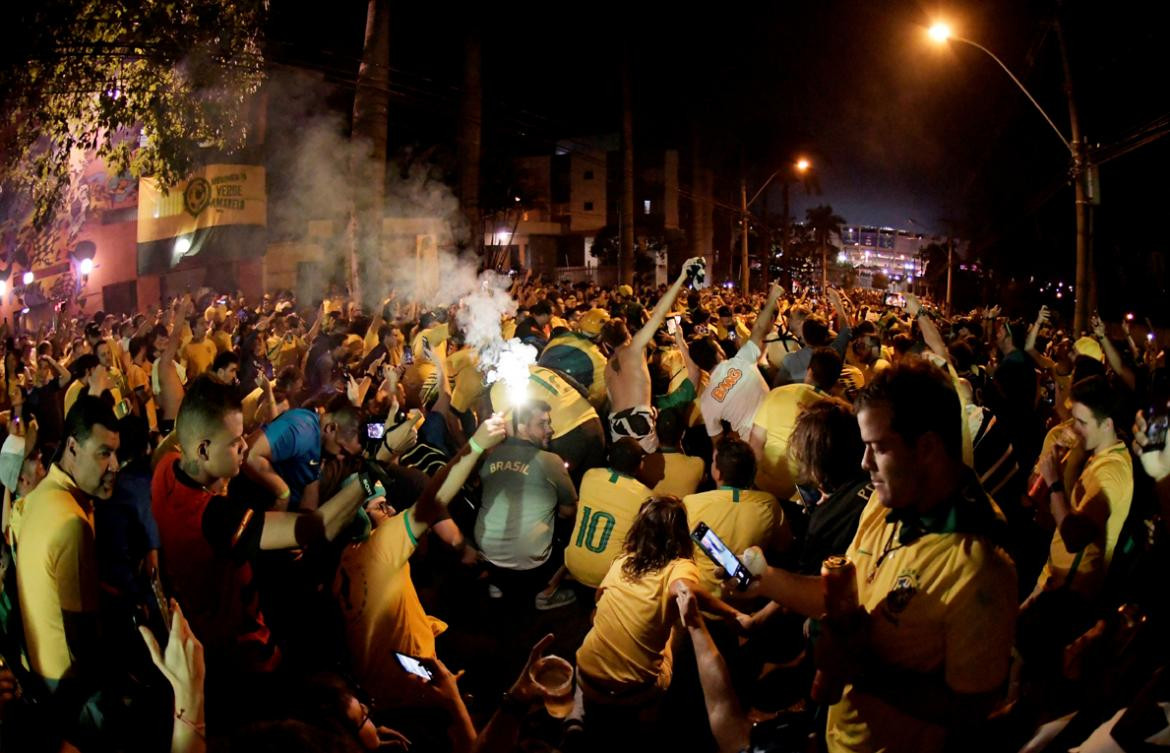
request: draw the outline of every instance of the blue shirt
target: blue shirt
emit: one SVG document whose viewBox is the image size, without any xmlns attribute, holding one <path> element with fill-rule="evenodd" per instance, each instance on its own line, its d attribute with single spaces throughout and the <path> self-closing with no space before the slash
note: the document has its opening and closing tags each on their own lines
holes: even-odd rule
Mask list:
<svg viewBox="0 0 1170 753">
<path fill-rule="evenodd" d="M 288 485 L 290 490 L 289 511 L 298 509 L 305 487 L 319 478 L 321 463 L 321 438 L 319 417 L 315 411 L 299 408 L 285 412 L 263 430 L 271 449 L 270 460 L 274 470 Z"/>
</svg>

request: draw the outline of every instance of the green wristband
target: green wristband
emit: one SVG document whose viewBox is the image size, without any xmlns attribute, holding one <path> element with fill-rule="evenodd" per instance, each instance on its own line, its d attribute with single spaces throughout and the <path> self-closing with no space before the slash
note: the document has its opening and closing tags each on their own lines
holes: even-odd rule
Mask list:
<svg viewBox="0 0 1170 753">
<path fill-rule="evenodd" d="M 482 454 L 484 452 L 484 448 L 477 443 L 473 436 L 467 441 L 472 451 L 478 454 Z"/>
</svg>

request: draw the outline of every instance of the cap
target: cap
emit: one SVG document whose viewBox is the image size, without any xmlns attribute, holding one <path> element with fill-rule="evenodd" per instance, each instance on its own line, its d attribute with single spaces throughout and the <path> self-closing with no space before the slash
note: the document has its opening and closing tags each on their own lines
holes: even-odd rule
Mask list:
<svg viewBox="0 0 1170 753">
<path fill-rule="evenodd" d="M 627 284 L 624 284 L 619 286 L 617 290 L 618 294 L 624 297 L 632 297 L 634 292 L 631 286 Z"/>
<path fill-rule="evenodd" d="M 1085 337 L 1078 338 L 1074 343 L 1074 349 L 1077 354 L 1087 356 L 1099 361 L 1104 361 L 1104 353 L 1099 343 L 1091 337 Z"/>
<path fill-rule="evenodd" d="M 590 336 L 597 336 L 606 322 L 610 321 L 610 315 L 606 310 L 599 308 L 593 308 L 581 316 L 579 320 L 578 327 L 581 332 Z"/>
</svg>

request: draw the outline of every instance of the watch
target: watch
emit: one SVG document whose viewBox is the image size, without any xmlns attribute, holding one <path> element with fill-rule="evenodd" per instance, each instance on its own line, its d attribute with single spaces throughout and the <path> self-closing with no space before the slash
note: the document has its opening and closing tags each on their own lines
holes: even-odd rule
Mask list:
<svg viewBox="0 0 1170 753">
<path fill-rule="evenodd" d="M 1065 486 L 1062 479 L 1058 479 L 1049 485 L 1048 492 L 1049 496 L 1056 493 L 1065 493 Z"/>
</svg>

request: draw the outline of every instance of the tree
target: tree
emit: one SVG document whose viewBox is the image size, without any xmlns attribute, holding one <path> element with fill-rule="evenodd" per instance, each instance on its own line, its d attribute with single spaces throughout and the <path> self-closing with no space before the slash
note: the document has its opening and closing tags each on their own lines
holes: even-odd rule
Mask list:
<svg viewBox="0 0 1170 753">
<path fill-rule="evenodd" d="M 263 81 L 264 63 L 260 48 L 260 32 L 267 3 L 263 0 L 163 0 L 146 4 L 129 0 L 46 0 L 7 5 L 3 41 L 7 63 L 0 70 L 0 94 L 7 126 L 0 134 L 0 181 L 30 196 L 35 206 L 34 221 L 40 227 L 52 217 L 70 183 L 70 161 L 76 150 L 93 151 L 106 162 L 111 174 L 129 173 L 133 178 L 152 176 L 165 185 L 174 185 L 186 178 L 208 149 L 232 152 L 247 143 L 246 100 Z"/>
<path fill-rule="evenodd" d="M 806 210 L 806 218 L 821 253 L 822 271 L 822 290 L 826 289 L 828 284 L 828 254 L 830 249 L 836 250 L 836 246 L 831 245 L 830 240 L 833 235 L 840 235 L 841 227 L 845 222 L 844 218 L 834 214 L 831 205 L 821 205 Z"/>
</svg>

